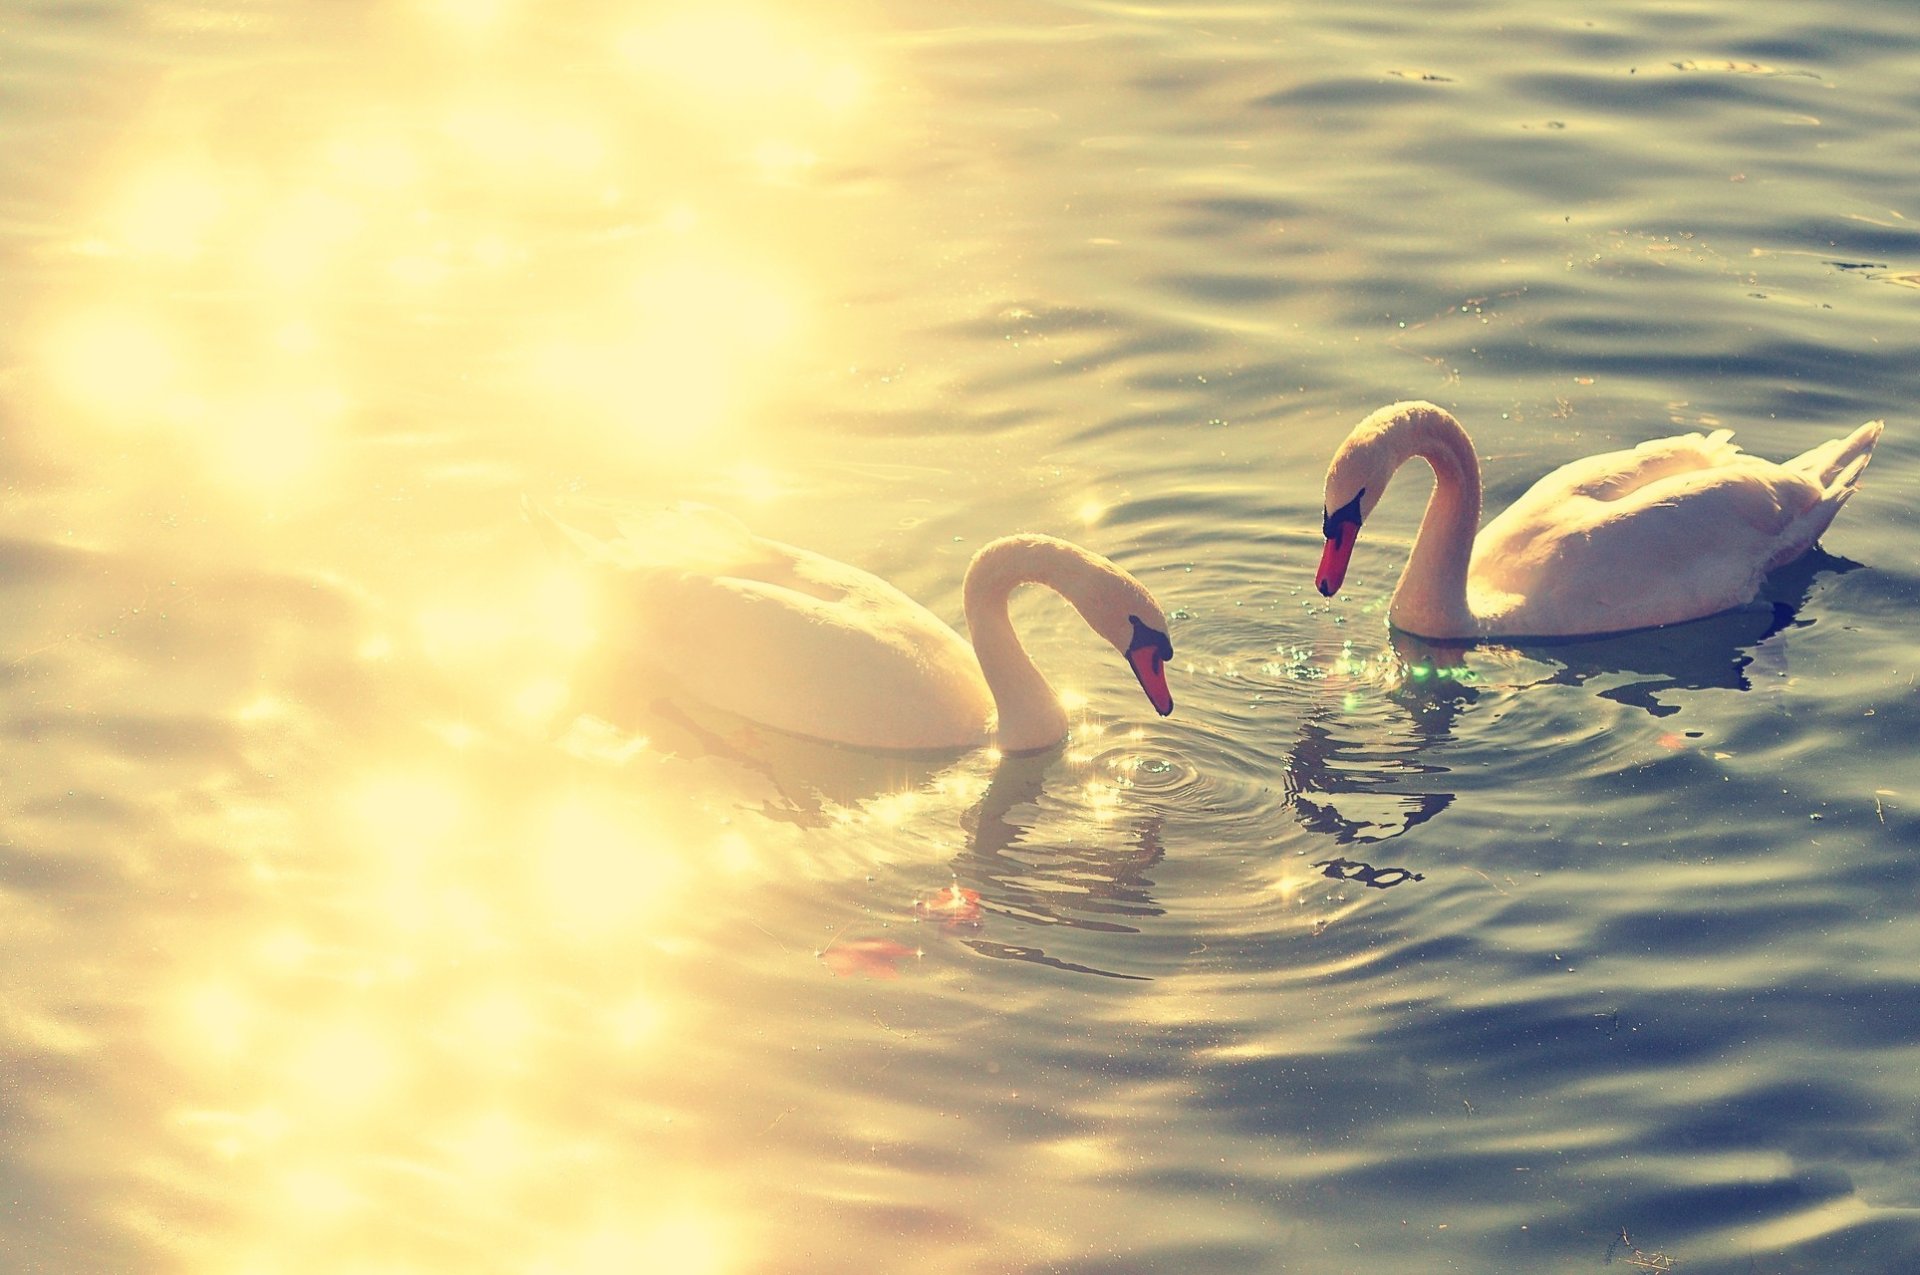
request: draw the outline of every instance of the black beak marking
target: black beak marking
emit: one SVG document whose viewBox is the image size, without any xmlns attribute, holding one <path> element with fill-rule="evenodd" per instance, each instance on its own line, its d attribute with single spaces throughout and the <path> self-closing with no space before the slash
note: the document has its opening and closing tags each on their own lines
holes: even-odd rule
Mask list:
<svg viewBox="0 0 1920 1275">
<path fill-rule="evenodd" d="M 1339 528 L 1344 524 L 1350 523 L 1357 528 L 1362 524 L 1360 505 L 1366 489 L 1362 488 L 1351 500 L 1337 510 L 1327 513 L 1323 512 L 1323 536 L 1330 541 L 1337 538 Z"/>
<path fill-rule="evenodd" d="M 1133 634 L 1127 651 L 1129 655 L 1141 649 L 1153 649 L 1158 659 L 1163 663 L 1173 659 L 1173 649 L 1168 635 L 1143 622 L 1139 617 L 1129 615 L 1133 628 Z"/>
</svg>

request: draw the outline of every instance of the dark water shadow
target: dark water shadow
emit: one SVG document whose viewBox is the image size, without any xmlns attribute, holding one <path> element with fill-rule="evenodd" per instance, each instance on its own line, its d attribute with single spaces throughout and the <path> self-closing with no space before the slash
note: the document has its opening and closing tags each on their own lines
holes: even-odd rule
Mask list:
<svg viewBox="0 0 1920 1275">
<path fill-rule="evenodd" d="M 1501 689 L 1518 692 L 1536 686 L 1592 687 L 1599 698 L 1643 710 L 1656 719 L 1678 714 L 1682 706 L 1666 698 L 1676 692 L 1755 689 L 1757 674 L 1786 675 L 1789 634 L 1817 622 L 1800 616 L 1820 575 L 1852 571 L 1862 565 L 1816 549 L 1768 576 L 1755 603 L 1683 624 L 1597 637 L 1460 642 L 1435 642 L 1390 629 L 1391 650 L 1401 669 L 1387 697 L 1405 716 L 1387 726 L 1318 709 L 1302 720 L 1297 740 L 1287 755 L 1287 799 L 1302 827 L 1344 847 L 1390 841 L 1433 819 L 1453 804 L 1458 794 L 1437 785 L 1432 778 L 1449 772 L 1431 753 L 1452 738 L 1456 719 L 1481 697 L 1468 656 L 1475 651 L 1546 666 L 1546 676 Z"/>
<path fill-rule="evenodd" d="M 1396 632 L 1392 637 L 1397 654 L 1410 669 L 1458 666 L 1469 649 L 1505 650 L 1556 668 L 1551 674 L 1527 685 L 1598 686 L 1597 696 L 1665 718 L 1681 711 L 1679 705 L 1661 700 L 1663 693 L 1717 689 L 1747 691 L 1754 688 L 1751 672 L 1786 672 L 1787 634 L 1816 623 L 1800 617 L 1818 576 L 1825 573 L 1843 574 L 1863 565 L 1816 549 L 1767 576 L 1757 600 L 1745 606 L 1684 623 L 1597 637 L 1554 639 L 1526 639 L 1465 643 L 1432 642 Z"/>
<path fill-rule="evenodd" d="M 1139 933 L 1134 921 L 1160 916 L 1164 911 L 1152 897 L 1154 882 L 1147 874 L 1164 857 L 1159 816 L 1144 816 L 1113 828 L 1114 836 L 1059 842 L 1033 836 L 1034 814 L 1061 759 L 1058 749 L 1001 758 L 980 800 L 966 816 L 967 846 L 952 863 L 958 885 L 977 892 L 983 913 L 1037 929 L 1053 927 L 1118 934 Z M 962 940 L 974 952 L 998 959 L 1019 960 L 1071 972 L 1147 982 L 1147 977 L 1064 960 L 1035 945 L 1017 945 L 977 936 Z"/>
<path fill-rule="evenodd" d="M 1431 787 L 1426 777 L 1447 774 L 1448 768 L 1426 757 L 1427 750 L 1451 738 L 1454 719 L 1477 700 L 1478 692 L 1457 673 L 1459 663 L 1433 666 L 1420 676 L 1408 675 L 1390 697 L 1405 715 L 1402 727 L 1382 729 L 1380 724 L 1337 717 L 1330 709 L 1316 709 L 1300 722 L 1297 741 L 1288 752 L 1284 782 L 1287 800 L 1301 826 L 1342 846 L 1374 844 L 1395 839 L 1436 817 L 1454 802 L 1456 793 Z"/>
</svg>

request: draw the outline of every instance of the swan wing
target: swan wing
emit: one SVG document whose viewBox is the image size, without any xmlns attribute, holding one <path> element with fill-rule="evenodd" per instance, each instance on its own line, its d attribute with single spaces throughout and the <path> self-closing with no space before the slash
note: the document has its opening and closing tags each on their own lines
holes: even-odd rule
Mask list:
<svg viewBox="0 0 1920 1275">
<path fill-rule="evenodd" d="M 799 574 L 811 588 L 729 574 L 657 571 L 638 581 L 640 614 L 633 629 L 647 649 L 639 654 L 667 669 L 694 696 L 724 710 L 790 733 L 863 746 L 905 749 L 935 749 L 976 745 L 986 738 L 993 706 L 971 649 L 949 626 L 877 578 L 847 579 L 855 569 L 803 554 L 779 567 L 782 574 Z M 816 596 L 820 581 L 805 576 L 825 573 L 840 590 L 834 598 Z"/>
<path fill-rule="evenodd" d="M 787 591 L 868 615 L 876 626 L 904 625 L 949 631 L 919 603 L 875 574 L 810 550 L 756 535 L 726 511 L 694 503 L 684 503 L 652 515 L 620 520 L 621 546 L 630 569 L 664 568 L 682 578 L 762 583 L 774 591 Z"/>
<path fill-rule="evenodd" d="M 1561 634 L 1609 632 L 1672 623 L 1751 601 L 1766 570 L 1812 543 L 1806 529 L 1822 502 L 1823 491 L 1805 475 L 1742 453 L 1720 434 L 1669 439 L 1566 466 L 1550 475 L 1486 527 L 1476 541 L 1469 577 L 1476 611 L 1508 633 Z"/>
<path fill-rule="evenodd" d="M 1752 460 L 1731 442 L 1732 430 L 1721 430 L 1710 435 L 1690 434 L 1651 440 L 1632 448 L 1585 457 L 1565 464 L 1540 479 L 1502 514 L 1528 517 L 1541 510 L 1552 511 L 1571 497 L 1603 501 L 1619 500 L 1663 479 L 1731 466 Z"/>
<path fill-rule="evenodd" d="M 604 541 L 561 522 L 529 502 L 528 514 L 552 542 L 602 571 L 630 657 L 657 666 L 698 700 L 763 725 L 818 739 L 874 748 L 940 749 L 978 745 L 988 736 L 994 706 L 972 649 L 954 630 L 901 591 L 870 573 L 816 553 L 757 536 L 728 513 L 693 502 L 615 518 L 619 535 Z"/>
</svg>

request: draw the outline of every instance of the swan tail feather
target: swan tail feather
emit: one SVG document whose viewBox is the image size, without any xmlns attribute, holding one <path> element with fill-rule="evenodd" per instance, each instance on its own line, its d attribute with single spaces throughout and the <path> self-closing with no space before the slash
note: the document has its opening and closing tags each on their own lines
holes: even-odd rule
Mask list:
<svg viewBox="0 0 1920 1275">
<path fill-rule="evenodd" d="M 1784 465 L 1819 486 L 1822 495 L 1797 519 L 1791 531 L 1767 565 L 1766 571 L 1789 562 L 1818 542 L 1845 503 L 1857 492 L 1860 478 L 1870 462 L 1873 448 L 1882 434 L 1883 422 L 1874 421 L 1864 424 L 1845 438 L 1830 440 L 1789 461 Z"/>
<path fill-rule="evenodd" d="M 1786 462 L 1785 467 L 1801 474 L 1817 484 L 1830 500 L 1838 488 L 1850 495 L 1867 465 L 1884 428 L 1883 422 L 1876 420 L 1863 424 L 1846 437 L 1829 440 Z"/>
</svg>

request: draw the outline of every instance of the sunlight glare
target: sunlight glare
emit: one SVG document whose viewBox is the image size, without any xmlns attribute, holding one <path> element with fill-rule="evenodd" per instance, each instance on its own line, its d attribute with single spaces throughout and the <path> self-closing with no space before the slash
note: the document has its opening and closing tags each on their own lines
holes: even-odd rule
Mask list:
<svg viewBox="0 0 1920 1275">
<path fill-rule="evenodd" d="M 320 339 L 313 325 L 305 320 L 293 319 L 278 325 L 272 330 L 271 344 L 279 353 L 297 358 L 305 358 L 314 354 L 320 349 Z"/>
<path fill-rule="evenodd" d="M 422 14 L 466 35 L 474 36 L 492 33 L 501 28 L 522 0 L 415 0 Z"/>
<path fill-rule="evenodd" d="M 45 368 L 53 388 L 74 405 L 117 426 L 147 424 L 158 418 L 182 378 L 182 360 L 160 317 L 125 308 L 104 307 L 76 314 L 53 324 L 44 348 Z"/>
<path fill-rule="evenodd" d="M 659 1038 L 664 1030 L 666 1014 L 657 1001 L 648 997 L 636 995 L 623 1003 L 608 1009 L 603 1020 L 613 1044 L 625 1051 L 632 1051 Z"/>
<path fill-rule="evenodd" d="M 493 986 L 454 1006 L 449 1015 L 448 1030 L 466 1058 L 486 1059 L 496 1070 L 517 1065 L 520 1057 L 534 1041 L 542 1025 L 540 1017 L 525 995 L 510 988 Z"/>
<path fill-rule="evenodd" d="M 570 400 L 614 430 L 617 436 L 649 451 L 686 449 L 711 442 L 710 434 L 735 414 L 745 396 L 770 381 L 769 359 L 790 342 L 798 326 L 799 308 L 793 295 L 770 279 L 717 256 L 682 255 L 654 262 L 638 272 L 621 295 L 578 336 L 551 340 L 534 351 L 529 362 L 536 395 Z"/>
<path fill-rule="evenodd" d="M 415 614 L 414 625 L 421 651 L 433 662 L 486 683 L 506 710 L 526 721 L 542 723 L 569 698 L 572 667 L 599 639 L 598 595 L 584 572 L 571 565 L 542 564 L 519 576 L 505 575 L 483 594 L 455 594 L 432 600 Z"/>
<path fill-rule="evenodd" d="M 531 1266 L 530 1275 L 597 1275 L 617 1271 L 659 1271 L 682 1275 L 722 1275 L 739 1268 L 725 1223 L 719 1216 L 694 1206 L 683 1204 L 640 1223 L 605 1223 L 588 1230 L 563 1245 L 561 1255 Z"/>
<path fill-rule="evenodd" d="M 225 1063 L 240 1057 L 254 1039 L 259 1019 L 258 1006 L 238 989 L 224 982 L 209 982 L 186 989 L 177 1004 L 176 1025 L 178 1038 L 199 1054 L 213 1061 Z"/>
<path fill-rule="evenodd" d="M 247 242 L 249 258 L 263 285 L 282 290 L 320 286 L 336 282 L 334 272 L 340 253 L 367 229 L 368 211 L 357 202 L 331 190 L 314 188 L 295 191 L 256 213 L 251 223 L 252 235 Z"/>
<path fill-rule="evenodd" d="M 303 1165 L 281 1171 L 276 1184 L 279 1201 L 288 1221 L 317 1225 L 338 1223 L 363 1204 L 365 1197 L 335 1171 L 315 1165 Z"/>
<path fill-rule="evenodd" d="M 785 496 L 787 489 L 778 475 L 764 466 L 753 464 L 743 464 L 735 469 L 733 475 L 734 490 L 743 502 L 761 506 L 773 504 Z"/>
<path fill-rule="evenodd" d="M 540 1170 L 534 1131 L 514 1113 L 500 1110 L 484 1110 L 466 1119 L 441 1144 L 449 1159 L 457 1168 L 457 1180 L 465 1193 L 481 1190 L 512 1190 Z"/>
<path fill-rule="evenodd" d="M 761 857 L 750 838 L 738 831 L 731 831 L 721 836 L 715 848 L 715 861 L 721 869 L 734 876 L 744 875 L 759 868 L 762 862 Z"/>
<path fill-rule="evenodd" d="M 524 102 L 492 99 L 464 102 L 447 113 L 442 126 L 445 136 L 465 155 L 512 177 L 517 182 L 532 177 L 547 181 L 592 177 L 604 168 L 609 150 L 605 139 L 585 120 L 566 117 Z"/>
<path fill-rule="evenodd" d="M 678 1275 L 720 1275 L 730 1267 L 730 1251 L 719 1218 L 694 1212 L 681 1212 L 657 1220 L 644 1235 L 644 1251 L 663 1264 L 661 1269 L 674 1271 Z"/>
<path fill-rule="evenodd" d="M 399 137 L 381 134 L 370 136 L 341 136 L 328 145 L 325 152 L 326 161 L 337 175 L 351 184 L 381 191 L 394 191 L 417 185 L 422 180 L 423 168 L 420 156 Z"/>
<path fill-rule="evenodd" d="M 253 949 L 261 961 L 270 968 L 283 973 L 298 971 L 308 965 L 314 957 L 316 950 L 313 939 L 297 929 L 283 928 L 264 936 Z"/>
<path fill-rule="evenodd" d="M 988 777 L 982 774 L 968 771 L 954 770 L 938 776 L 934 782 L 934 789 L 955 806 L 972 806 L 982 798 L 990 785 Z"/>
<path fill-rule="evenodd" d="M 790 143 L 770 139 L 755 147 L 752 156 L 753 165 L 762 179 L 773 183 L 790 185 L 798 183 L 816 167 L 820 157 L 811 149 Z"/>
<path fill-rule="evenodd" d="M 547 901 L 567 929 L 591 940 L 641 925 L 661 914 L 675 902 L 681 870 L 662 841 L 659 821 L 633 805 L 582 795 L 563 799 L 549 813 L 536 853 Z"/>
<path fill-rule="evenodd" d="M 287 1123 L 280 1113 L 270 1108 L 259 1108 L 249 1111 L 183 1109 L 171 1113 L 170 1120 L 177 1128 L 196 1134 L 217 1156 L 230 1161 L 245 1155 L 258 1155 L 268 1151 L 287 1134 Z"/>
<path fill-rule="evenodd" d="M 414 617 L 415 630 L 422 652 L 436 664 L 458 666 L 485 664 L 505 654 L 520 627 L 518 615 L 493 599 L 467 597 L 440 600 L 423 607 Z"/>
<path fill-rule="evenodd" d="M 630 30 L 616 42 L 618 53 L 632 71 L 667 84 L 683 94 L 702 96 L 713 110 L 813 107 L 833 116 L 848 114 L 865 99 L 866 77 L 854 63 L 824 56 L 804 46 L 797 32 L 783 29 L 767 15 L 742 8 L 709 7 L 684 11 L 657 22 Z"/>
<path fill-rule="evenodd" d="M 303 390 L 287 386 L 267 388 L 203 410 L 197 417 L 196 441 L 204 448 L 212 475 L 239 490 L 270 497 L 281 497 L 323 474 L 334 437 L 349 407 L 340 393 L 320 386 Z"/>
<path fill-rule="evenodd" d="M 440 776 L 388 772 L 365 779 L 346 795 L 344 804 L 354 832 L 367 843 L 369 849 L 384 858 L 432 856 L 448 848 L 467 813 L 467 797 L 450 782 Z"/>
<path fill-rule="evenodd" d="M 415 292 L 427 291 L 443 285 L 453 276 L 453 267 L 439 254 L 426 252 L 417 252 L 397 256 L 389 261 L 386 270 L 387 277 L 400 288 Z"/>
<path fill-rule="evenodd" d="M 544 674 L 528 680 L 511 696 L 510 706 L 514 714 L 526 724 L 538 726 L 551 722 L 572 700 L 572 685 L 566 678 Z"/>
<path fill-rule="evenodd" d="M 903 790 L 877 796 L 866 802 L 864 808 L 868 818 L 872 821 L 888 828 L 898 827 L 910 819 L 923 803 L 922 795 L 916 790 Z"/>
<path fill-rule="evenodd" d="M 1043 1145 L 1042 1150 L 1057 1160 L 1066 1171 L 1077 1176 L 1091 1177 L 1115 1171 L 1123 1162 L 1111 1137 L 1088 1134 L 1060 1137 Z"/>
<path fill-rule="evenodd" d="M 368 1113 L 396 1088 L 402 1065 L 393 1041 L 375 1026 L 349 1017 L 299 1025 L 282 1062 L 279 1077 L 304 1104 L 334 1121 L 348 1115 Z"/>
<path fill-rule="evenodd" d="M 593 581 L 584 570 L 569 565 L 557 564 L 548 567 L 535 576 L 528 588 L 528 618 L 531 630 L 546 644 L 567 654 L 581 654 L 594 645 L 598 636 L 598 597 Z"/>
<path fill-rule="evenodd" d="M 136 257 L 186 262 L 200 255 L 228 208 L 228 196 L 219 173 L 211 165 L 183 160 L 160 163 L 135 173 L 110 201 L 107 232 L 112 240 Z"/>
<path fill-rule="evenodd" d="M 1094 819 L 1099 822 L 1109 822 L 1117 816 L 1123 796 L 1122 786 L 1097 780 L 1087 782 L 1083 789 L 1084 798 Z"/>
</svg>

